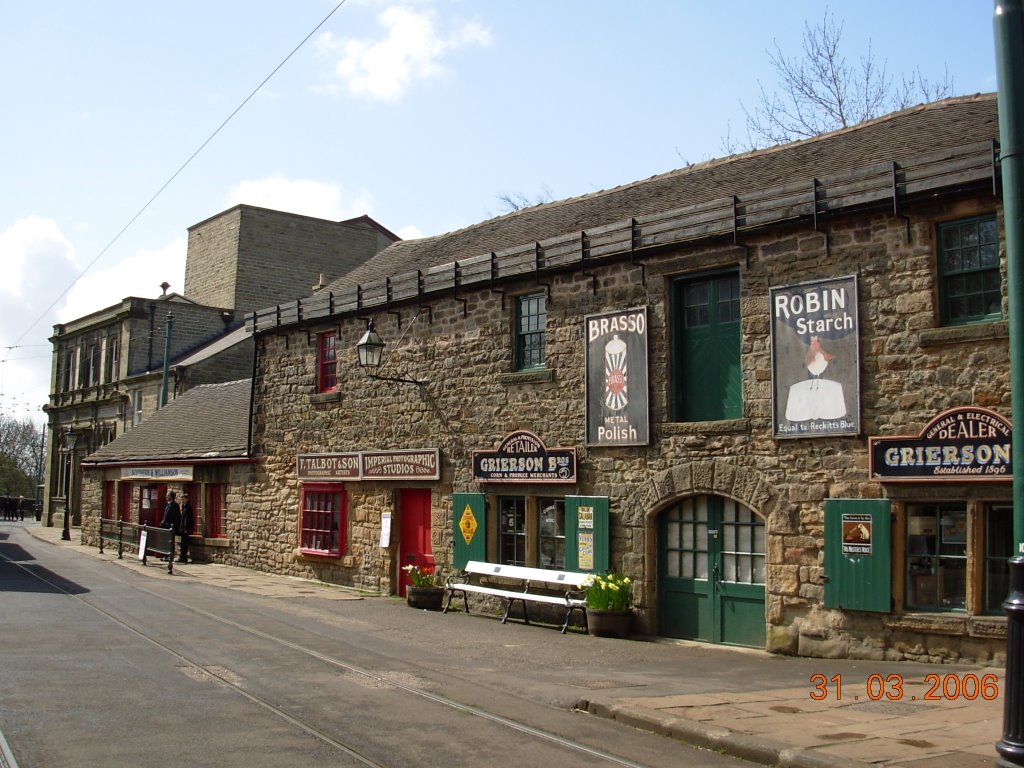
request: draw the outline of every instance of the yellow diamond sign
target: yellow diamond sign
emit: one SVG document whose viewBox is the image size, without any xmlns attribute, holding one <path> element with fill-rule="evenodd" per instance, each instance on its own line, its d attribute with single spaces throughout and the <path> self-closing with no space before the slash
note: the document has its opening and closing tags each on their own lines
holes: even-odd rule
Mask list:
<svg viewBox="0 0 1024 768">
<path fill-rule="evenodd" d="M 469 505 L 467 504 L 462 514 L 459 524 L 459 528 L 467 545 L 471 543 L 478 526 L 475 518 Z"/>
</svg>

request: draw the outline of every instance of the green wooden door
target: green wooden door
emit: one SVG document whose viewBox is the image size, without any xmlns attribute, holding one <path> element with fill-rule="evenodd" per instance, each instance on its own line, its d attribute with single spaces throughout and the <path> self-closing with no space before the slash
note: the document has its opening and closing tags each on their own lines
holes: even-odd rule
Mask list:
<svg viewBox="0 0 1024 768">
<path fill-rule="evenodd" d="M 762 647 L 765 642 L 765 531 L 763 521 L 753 512 L 737 502 L 719 497 L 701 496 L 680 501 L 659 515 L 659 625 L 661 635 L 718 643 Z"/>
<path fill-rule="evenodd" d="M 741 340 L 739 278 L 735 273 L 678 281 L 672 285 L 672 418 L 677 421 L 695 421 L 740 418 L 742 414 Z"/>
</svg>

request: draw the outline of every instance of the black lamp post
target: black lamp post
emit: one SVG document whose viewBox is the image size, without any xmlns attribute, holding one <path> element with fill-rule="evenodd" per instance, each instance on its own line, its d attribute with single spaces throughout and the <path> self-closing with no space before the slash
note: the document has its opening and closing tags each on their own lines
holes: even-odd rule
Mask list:
<svg viewBox="0 0 1024 768">
<path fill-rule="evenodd" d="M 62 540 L 71 541 L 70 530 L 70 520 L 74 507 L 73 503 L 75 482 L 75 449 L 78 436 L 69 424 L 63 436 L 63 443 L 65 451 L 69 454 L 69 465 L 67 479 L 67 494 L 63 526 Z"/>
</svg>

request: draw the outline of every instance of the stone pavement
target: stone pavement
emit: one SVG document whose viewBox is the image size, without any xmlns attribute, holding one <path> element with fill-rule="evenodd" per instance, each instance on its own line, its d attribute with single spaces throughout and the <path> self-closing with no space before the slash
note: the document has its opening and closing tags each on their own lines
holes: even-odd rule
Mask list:
<svg viewBox="0 0 1024 768">
<path fill-rule="evenodd" d="M 591 713 L 765 765 L 801 768 L 853 768 L 871 765 L 893 768 L 979 768 L 998 764 L 994 744 L 1002 737 L 1005 672 L 1003 666 L 979 667 L 906 663 L 897 665 L 846 660 L 811 660 L 774 656 L 761 651 L 700 645 L 707 673 L 695 681 L 691 667 L 680 665 L 687 677 L 637 683 L 652 695 L 630 696 L 593 690 L 577 706 Z M 186 578 L 215 586 L 275 597 L 308 596 L 338 600 L 355 600 L 368 596 L 345 587 L 222 565 L 175 563 L 174 576 L 167 574 L 166 564 L 151 559 L 147 567 L 128 553 L 120 560 L 108 549 L 102 556 L 95 547 L 82 547 L 78 530 L 72 530 L 72 542 L 61 542 L 61 530 L 26 521 L 23 527 L 35 537 L 98 558 L 103 558 L 156 578 Z M 736 680 L 736 654 L 755 655 L 757 679 Z"/>
</svg>

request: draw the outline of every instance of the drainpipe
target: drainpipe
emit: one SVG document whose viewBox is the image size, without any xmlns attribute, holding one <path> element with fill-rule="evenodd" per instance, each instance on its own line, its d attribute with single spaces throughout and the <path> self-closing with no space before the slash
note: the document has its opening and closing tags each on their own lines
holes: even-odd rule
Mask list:
<svg viewBox="0 0 1024 768">
<path fill-rule="evenodd" d="M 1021 0 L 994 0 L 994 34 L 998 91 L 998 107 L 1000 131 L 1000 165 L 1002 182 L 1007 280 L 1011 374 L 1011 408 L 1014 427 L 1012 439 L 1013 473 L 1013 555 L 1010 560 L 1010 593 L 1002 605 L 1008 616 L 1003 738 L 995 745 L 1000 758 L 998 764 L 1003 767 L 1024 766 L 1024 334 L 1024 257 L 1022 253 L 1024 189 L 1024 43 L 1024 18 Z"/>
<path fill-rule="evenodd" d="M 163 368 L 159 407 L 161 408 L 165 406 L 167 401 L 169 370 L 169 361 L 172 333 L 173 315 L 168 312 L 165 335 L 165 342 Z"/>
</svg>

